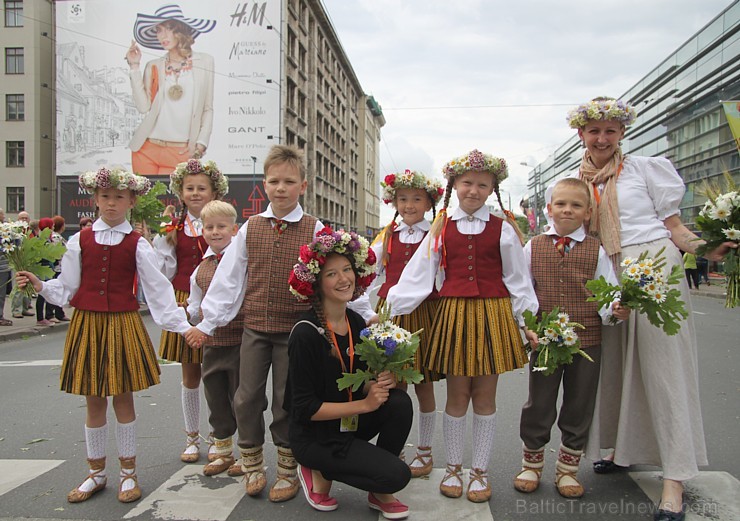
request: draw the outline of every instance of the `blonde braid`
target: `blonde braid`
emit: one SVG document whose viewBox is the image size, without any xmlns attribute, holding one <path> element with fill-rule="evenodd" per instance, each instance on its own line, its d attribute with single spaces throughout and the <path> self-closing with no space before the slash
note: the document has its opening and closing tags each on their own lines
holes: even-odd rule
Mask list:
<svg viewBox="0 0 740 521">
<path fill-rule="evenodd" d="M 454 180 L 449 180 L 447 185 L 443 202 L 443 207 L 437 215 L 432 224 L 430 231 L 432 237 L 436 238 L 440 236 L 447 221 L 447 211 L 454 183 Z"/>
<path fill-rule="evenodd" d="M 324 311 L 321 301 L 320 297 L 315 293 L 311 297 L 311 305 L 318 318 L 320 326 L 324 331 L 322 336 L 332 345 L 333 341 L 328 330 L 326 317 Z M 331 355 L 337 357 L 333 350 L 331 350 Z"/>
<path fill-rule="evenodd" d="M 494 191 L 496 195 L 499 205 L 502 211 L 506 221 L 513 227 L 516 234 L 522 246 L 524 246 L 525 242 L 526 242 L 517 222 L 516 221 L 511 212 L 506 210 L 503 205 L 499 189 L 498 183 L 494 180 Z"/>
</svg>

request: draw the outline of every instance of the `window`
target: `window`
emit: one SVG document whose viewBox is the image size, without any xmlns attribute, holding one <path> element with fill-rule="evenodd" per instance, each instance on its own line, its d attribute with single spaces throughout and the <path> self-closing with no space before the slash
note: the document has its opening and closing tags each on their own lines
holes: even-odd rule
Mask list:
<svg viewBox="0 0 740 521">
<path fill-rule="evenodd" d="M 5 48 L 5 58 L 6 74 L 24 74 L 24 48 Z"/>
<path fill-rule="evenodd" d="M 23 167 L 25 162 L 25 158 L 24 141 L 6 141 L 6 167 Z"/>
<path fill-rule="evenodd" d="M 25 187 L 7 187 L 7 193 L 6 208 L 9 213 L 17 213 L 25 210 Z"/>
<path fill-rule="evenodd" d="M 10 120 L 21 121 L 25 119 L 24 102 L 24 94 L 8 94 L 6 97 L 6 120 Z"/>
<path fill-rule="evenodd" d="M 23 27 L 23 4 L 22 0 L 4 0 L 5 12 L 5 27 Z"/>
</svg>

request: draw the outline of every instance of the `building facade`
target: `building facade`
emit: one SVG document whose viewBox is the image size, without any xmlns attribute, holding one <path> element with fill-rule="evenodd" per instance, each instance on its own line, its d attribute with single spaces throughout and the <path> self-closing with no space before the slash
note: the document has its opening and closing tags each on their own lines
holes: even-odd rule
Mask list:
<svg viewBox="0 0 740 521">
<path fill-rule="evenodd" d="M 365 94 L 341 45 L 332 24 L 319 0 L 285 0 L 283 6 L 283 42 L 286 47 L 283 72 L 284 142 L 297 145 L 306 152 L 308 172 L 308 186 L 304 199 L 304 208 L 327 224 L 337 227 L 351 228 L 369 236 L 378 230 L 380 201 L 378 176 L 380 129 L 385 123 L 381 108 L 373 97 Z"/>
<path fill-rule="evenodd" d="M 628 101 L 636 107 L 639 116 L 627 131 L 622 147 L 625 153 L 646 156 L 662 156 L 671 160 L 686 184 L 686 192 L 680 206 L 682 221 L 691 229 L 695 229 L 694 222 L 706 199 L 700 192 L 703 181 L 719 181 L 724 172 L 730 173 L 736 182 L 740 182 L 740 158 L 721 101 L 740 100 L 740 2 L 734 2 L 619 98 Z M 539 230 L 544 222 L 545 189 L 556 179 L 577 170 L 584 151 L 576 134 L 545 160 L 530 172 L 528 181 L 529 203 L 534 210 Z"/>
<path fill-rule="evenodd" d="M 53 122 L 54 118 L 53 63 L 54 52 L 52 8 L 51 0 L 3 0 L 3 21 L 0 27 L 0 48 L 4 58 L 4 62 L 0 84 L 0 99 L 2 103 L 0 110 L 0 142 L 2 157 L 0 161 L 0 206 L 6 210 L 9 219 L 13 219 L 18 212 L 26 210 L 34 217 L 51 215 L 55 188 L 53 172 L 54 158 Z"/>
<path fill-rule="evenodd" d="M 281 0 L 282 20 L 272 28 L 281 38 L 282 58 L 280 86 L 282 123 L 279 135 L 271 136 L 275 143 L 294 144 L 304 150 L 307 164 L 308 187 L 302 201 L 305 210 L 332 226 L 348 228 L 370 236 L 378 229 L 380 204 L 378 178 L 380 129 L 385 123 L 380 104 L 365 94 L 320 0 Z M 118 113 L 121 120 L 101 122 L 102 128 L 118 128 L 117 140 L 128 140 L 136 123 L 133 107 L 120 106 L 115 110 L 96 110 L 97 102 L 118 103 L 118 98 L 98 84 L 128 86 L 128 79 L 89 75 L 81 65 L 80 48 L 74 43 L 54 48 L 54 4 L 52 0 L 1 0 L 4 4 L 4 24 L 0 31 L 0 43 L 6 60 L 0 89 L 4 108 L 0 115 L 4 120 L 0 134 L 5 159 L 0 165 L 0 207 L 5 207 L 10 216 L 25 208 L 34 217 L 47 216 L 57 212 L 58 197 L 54 194 L 61 186 L 55 175 L 55 150 L 79 149 L 82 144 L 99 145 L 94 139 L 109 139 L 109 134 L 96 130 L 97 113 Z M 55 98 L 57 76 L 82 87 L 61 89 L 69 94 Z M 57 103 L 65 104 L 64 113 L 73 115 L 74 121 L 56 121 Z M 64 69 L 64 74 L 56 75 L 56 68 Z"/>
</svg>

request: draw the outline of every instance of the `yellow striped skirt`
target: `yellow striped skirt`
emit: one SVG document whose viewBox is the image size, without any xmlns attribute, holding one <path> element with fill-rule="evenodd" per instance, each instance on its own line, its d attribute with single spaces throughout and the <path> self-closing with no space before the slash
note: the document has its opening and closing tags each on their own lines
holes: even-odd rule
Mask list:
<svg viewBox="0 0 740 521">
<path fill-rule="evenodd" d="M 73 394 L 104 397 L 142 390 L 159 383 L 160 370 L 152 343 L 138 311 L 132 311 L 112 313 L 81 310 L 77 309 L 73 313 L 66 338 L 60 379 L 61 390 Z"/>
<path fill-rule="evenodd" d="M 425 300 L 413 311 L 406 315 L 397 316 L 393 318 L 393 323 L 403 328 L 412 333 L 422 329 L 419 346 L 415 358 L 414 367 L 423 374 L 424 378 L 421 383 L 426 383 L 438 381 L 444 377 L 444 375 L 430 370 L 423 365 L 423 358 L 426 356 L 429 349 L 429 341 L 432 328 L 433 320 L 439 300 Z M 377 312 L 385 302 L 385 298 L 379 297 L 375 312 Z"/>
<path fill-rule="evenodd" d="M 517 322 L 514 318 L 509 298 L 467 298 L 447 297 L 439 300 L 431 332 L 430 348 L 423 364 L 429 369 L 443 374 L 455 376 L 478 376 L 504 373 L 522 367 L 528 362 Z"/>
<path fill-rule="evenodd" d="M 178 333 L 162 330 L 160 340 L 159 351 L 159 355 L 162 359 L 174 362 L 187 363 L 202 363 L 203 349 L 192 349 L 186 342 L 183 336 Z M 189 296 L 189 292 L 174 289 L 177 303 L 187 301 Z"/>
</svg>

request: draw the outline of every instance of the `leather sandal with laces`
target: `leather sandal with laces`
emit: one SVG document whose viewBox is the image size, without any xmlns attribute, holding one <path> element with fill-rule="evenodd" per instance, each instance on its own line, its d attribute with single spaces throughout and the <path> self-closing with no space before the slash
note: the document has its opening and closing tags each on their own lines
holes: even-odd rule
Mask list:
<svg viewBox="0 0 740 521">
<path fill-rule="evenodd" d="M 481 503 L 486 502 L 491 498 L 492 492 L 488 477 L 487 471 L 480 469 L 472 468 L 469 475 L 470 480 L 468 485 L 467 498 L 470 501 L 476 503 Z M 483 486 L 483 489 L 473 490 L 472 485 L 476 482 Z"/>
<path fill-rule="evenodd" d="M 77 487 L 68 493 L 67 497 L 68 503 L 76 503 L 83 502 L 99 491 L 105 489 L 107 482 L 107 476 L 99 476 L 99 474 L 105 470 L 106 457 L 97 459 L 88 459 L 90 471 L 85 481 L 88 479 L 92 479 L 96 486 L 88 492 L 83 491 L 79 488 L 84 482 L 84 481 Z"/>
<path fill-rule="evenodd" d="M 227 470 L 235 464 L 235 460 L 233 456 L 224 454 L 225 455 L 217 455 L 217 458 L 204 466 L 203 471 L 204 475 L 208 476 L 212 476 L 217 475 Z"/>
<path fill-rule="evenodd" d="M 556 466 L 556 471 L 555 484 L 560 495 L 569 499 L 582 497 L 585 491 L 583 487 L 576 477 L 581 457 L 582 451 L 568 448 L 561 445 L 558 455 L 558 460 Z"/>
<path fill-rule="evenodd" d="M 200 445 L 199 432 L 188 432 L 187 435 L 186 447 L 181 454 L 180 458 L 182 462 L 187 463 L 194 463 L 198 461 L 200 457 L 200 453 L 199 451 Z M 190 447 L 195 447 L 195 451 L 189 451 Z"/>
<path fill-rule="evenodd" d="M 433 467 L 433 460 L 431 451 L 431 447 L 418 447 L 416 454 L 409 466 L 412 478 L 415 478 L 429 475 L 432 471 Z M 418 464 L 414 463 L 418 462 Z"/>
<path fill-rule="evenodd" d="M 539 486 L 543 469 L 539 468 L 523 467 L 514 480 L 514 487 L 518 492 L 529 493 L 534 492 Z"/>
<path fill-rule="evenodd" d="M 207 454 L 207 458 L 209 462 L 213 462 L 218 459 L 219 459 L 220 455 L 217 451 L 215 442 L 214 433 L 211 431 L 205 441 L 208 447 Z"/>
<path fill-rule="evenodd" d="M 141 498 L 142 493 L 138 483 L 138 479 L 135 470 L 136 457 L 126 458 L 119 458 L 121 465 L 121 470 L 118 497 L 118 501 L 125 503 L 136 501 Z M 130 480 L 134 481 L 134 487 L 127 490 L 123 490 L 123 485 Z M 133 470 L 133 473 L 122 472 L 125 470 Z"/>
<path fill-rule="evenodd" d="M 439 487 L 441 494 L 450 498 L 458 498 L 462 496 L 463 483 L 461 474 L 462 472 L 462 465 L 452 465 L 448 464 L 446 467 L 446 471 L 442 481 Z M 453 485 L 445 484 L 446 480 L 454 478 L 460 485 Z"/>
</svg>

